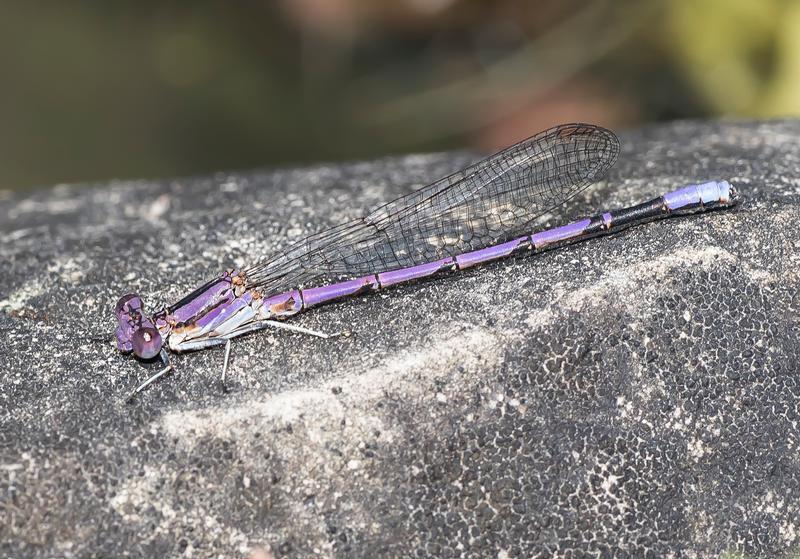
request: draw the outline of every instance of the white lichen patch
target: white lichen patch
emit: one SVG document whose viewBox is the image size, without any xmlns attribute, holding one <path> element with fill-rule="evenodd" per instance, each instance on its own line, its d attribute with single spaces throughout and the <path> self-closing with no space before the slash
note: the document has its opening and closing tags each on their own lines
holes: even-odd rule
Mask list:
<svg viewBox="0 0 800 559">
<path fill-rule="evenodd" d="M 169 195 L 165 194 L 161 194 L 150 202 L 142 205 L 140 209 L 140 213 L 141 217 L 152 223 L 157 222 L 169 212 L 171 205 L 171 199 Z"/>
<path fill-rule="evenodd" d="M 789 520 L 784 520 L 779 526 L 779 534 L 785 545 L 790 546 L 795 545 L 798 539 L 798 529 L 796 525 Z"/>
<path fill-rule="evenodd" d="M 9 210 L 8 215 L 12 221 L 26 214 L 37 213 L 42 213 L 50 215 L 57 215 L 71 213 L 79 211 L 85 204 L 84 200 L 79 197 L 60 198 L 52 197 L 44 201 L 33 199 L 29 199 L 23 200 Z"/>
<path fill-rule="evenodd" d="M 688 440 L 687 447 L 687 451 L 689 456 L 695 461 L 699 461 L 705 457 L 710 451 L 710 450 L 700 438 L 694 437 Z"/>
<path fill-rule="evenodd" d="M 249 538 L 243 533 L 223 520 L 212 515 L 204 508 L 187 509 L 178 510 L 169 493 L 165 493 L 159 486 L 172 484 L 175 480 L 165 464 L 158 467 L 145 466 L 141 475 L 129 478 L 123 482 L 109 502 L 112 508 L 126 523 L 137 524 L 148 521 L 154 525 L 148 527 L 147 538 L 160 536 L 169 538 L 175 531 L 176 525 L 203 526 L 203 541 L 222 541 L 228 546 L 235 548 L 241 553 L 246 553 L 250 546 Z M 211 486 L 213 481 L 198 479 L 198 490 L 204 490 L 205 486 Z M 191 552 L 187 549 L 183 554 L 191 556 Z"/>
<path fill-rule="evenodd" d="M 700 249 L 692 248 L 682 249 L 649 261 L 610 270 L 600 279 L 591 285 L 577 290 L 569 288 L 563 283 L 555 285 L 551 296 L 552 304 L 546 308 L 532 312 L 525 322 L 530 328 L 541 328 L 551 325 L 560 319 L 563 309 L 581 313 L 590 307 L 603 307 L 612 302 L 630 313 L 633 317 L 647 318 L 650 301 L 654 301 L 662 285 L 662 282 L 674 274 L 675 269 L 682 268 L 713 270 L 719 267 L 720 262 L 737 263 L 737 259 L 730 252 L 718 247 L 709 246 Z M 750 270 L 750 276 L 763 281 L 764 277 L 762 272 Z M 685 322 L 690 322 L 691 316 L 684 315 Z"/>
<path fill-rule="evenodd" d="M 364 371 L 353 371 L 341 377 L 317 386 L 283 392 L 264 399 L 246 401 L 238 405 L 198 410 L 171 412 L 163 417 L 160 424 L 166 432 L 190 445 L 200 436 L 206 435 L 234 440 L 244 430 L 252 429 L 254 425 L 282 425 L 302 419 L 309 440 L 323 445 L 332 435 L 327 426 L 345 421 L 348 429 L 368 432 L 377 429 L 390 440 L 393 435 L 392 426 L 384 423 L 380 413 L 375 411 L 374 401 L 383 397 L 387 391 L 410 398 L 435 400 L 440 403 L 448 401 L 447 393 L 431 391 L 430 384 L 435 376 L 451 373 L 456 366 L 474 370 L 478 361 L 501 353 L 501 335 L 482 329 L 473 329 L 457 336 L 446 334 L 434 337 L 426 346 L 411 350 L 402 350 L 388 357 L 375 369 Z M 458 383 L 460 393 L 465 390 L 463 377 Z"/>
<path fill-rule="evenodd" d="M 48 266 L 47 271 L 58 275 L 63 282 L 70 285 L 78 285 L 90 270 L 91 262 L 87 255 L 81 255 L 74 257 L 59 257 L 53 260 Z"/>
<path fill-rule="evenodd" d="M 29 279 L 24 285 L 10 294 L 4 299 L 0 300 L 0 311 L 9 312 L 17 312 L 30 307 L 29 302 L 32 299 L 44 293 L 44 289 L 38 281 L 34 279 Z"/>
<path fill-rule="evenodd" d="M 367 440 L 382 445 L 403 445 L 405 434 L 396 430 L 392 416 L 378 404 L 387 397 L 415 403 L 433 415 L 450 413 L 447 408 L 465 397 L 481 379 L 480 372 L 499 366 L 503 333 L 474 328 L 454 336 L 447 331 L 435 335 L 421 348 L 396 351 L 373 369 L 351 371 L 336 379 L 313 386 L 281 392 L 266 399 L 249 398 L 237 405 L 167 413 L 152 427 L 164 437 L 176 439 L 179 446 L 191 454 L 198 444 L 208 444 L 208 438 L 229 441 L 238 447 L 237 454 L 247 471 L 262 472 L 273 464 L 280 464 L 289 477 L 281 482 L 281 492 L 298 496 L 292 518 L 306 526 L 306 540 L 323 550 L 330 546 L 325 524 L 312 508 L 299 506 L 307 498 L 321 499 L 318 506 L 346 510 L 350 524 L 363 525 L 365 530 L 379 534 L 383 526 L 363 505 L 341 499 L 356 487 L 379 489 L 381 481 L 375 460 L 365 453 Z M 253 441 L 252 433 L 268 433 L 272 455 L 267 462 L 244 441 Z M 261 536 L 265 541 L 280 537 L 266 525 Z"/>
<path fill-rule="evenodd" d="M 142 476 L 130 479 L 122 485 L 110 501 L 111 507 L 127 522 L 137 522 L 142 520 L 139 509 L 152 501 L 157 492 L 156 485 L 163 475 L 155 468 L 146 466 Z M 162 516 L 174 518 L 174 513 L 169 506 L 164 504 L 161 500 L 157 499 L 157 505 Z"/>
<path fill-rule="evenodd" d="M 584 482 L 583 490 L 593 498 L 584 500 L 594 503 L 590 506 L 596 514 L 600 514 L 600 507 L 606 505 L 615 505 L 619 512 L 612 515 L 614 522 L 622 522 L 626 512 L 635 506 L 621 487 L 622 476 L 615 472 L 615 467 L 603 455 L 597 455 L 594 461 L 594 467 L 588 468 Z M 592 483 L 592 478 L 599 477 L 599 483 Z"/>
</svg>

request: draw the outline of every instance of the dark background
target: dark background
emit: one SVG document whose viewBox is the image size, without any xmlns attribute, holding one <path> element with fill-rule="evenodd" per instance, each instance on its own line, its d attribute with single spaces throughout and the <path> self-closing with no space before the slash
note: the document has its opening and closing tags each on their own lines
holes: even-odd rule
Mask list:
<svg viewBox="0 0 800 559">
<path fill-rule="evenodd" d="M 126 177 L 155 177 L 301 162 L 375 157 L 383 154 L 465 147 L 488 150 L 511 143 L 557 122 L 581 120 L 618 128 L 675 118 L 782 116 L 800 113 L 800 2 L 789 0 L 631 0 L 588 2 L 564 0 L 299 0 L 215 2 L 85 2 L 0 0 L 0 190 Z"/>
</svg>

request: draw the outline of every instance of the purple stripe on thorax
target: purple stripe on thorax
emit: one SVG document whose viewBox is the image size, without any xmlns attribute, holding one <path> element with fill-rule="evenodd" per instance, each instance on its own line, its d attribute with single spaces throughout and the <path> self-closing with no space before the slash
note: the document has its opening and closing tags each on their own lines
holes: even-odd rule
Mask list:
<svg viewBox="0 0 800 559">
<path fill-rule="evenodd" d="M 229 318 L 244 307 L 249 305 L 252 301 L 252 296 L 250 292 L 246 292 L 242 296 L 218 306 L 214 308 L 195 321 L 195 325 L 202 331 L 208 331 L 212 330 Z"/>
<path fill-rule="evenodd" d="M 611 213 L 606 212 L 602 214 L 602 216 L 603 222 L 606 227 L 606 228 L 610 228 L 611 225 L 613 220 L 613 217 Z"/>
<path fill-rule="evenodd" d="M 432 275 L 445 268 L 452 265 L 454 262 L 453 258 L 450 257 L 428 263 L 387 272 L 379 273 L 377 277 L 381 287 L 386 287 L 392 285 L 425 277 Z"/>
<path fill-rule="evenodd" d="M 535 248 L 539 249 L 556 242 L 579 236 L 590 224 L 590 219 L 587 218 L 578 222 L 571 223 L 566 225 L 547 230 L 531 235 L 531 240 Z"/>
<path fill-rule="evenodd" d="M 464 253 L 455 257 L 455 260 L 461 270 L 462 269 L 481 263 L 509 256 L 513 251 L 523 243 L 528 242 L 528 237 L 523 237 L 511 241 L 471 252 Z"/>
<path fill-rule="evenodd" d="M 329 301 L 356 294 L 366 291 L 375 290 L 378 288 L 378 281 L 375 275 L 372 275 L 356 279 L 319 287 L 306 289 L 302 290 L 303 303 L 306 308 Z"/>
<path fill-rule="evenodd" d="M 230 279 L 223 277 L 210 285 L 205 290 L 194 297 L 183 305 L 173 310 L 170 316 L 175 323 L 189 323 L 208 309 L 214 307 L 223 301 L 231 301 L 234 297 Z"/>
</svg>

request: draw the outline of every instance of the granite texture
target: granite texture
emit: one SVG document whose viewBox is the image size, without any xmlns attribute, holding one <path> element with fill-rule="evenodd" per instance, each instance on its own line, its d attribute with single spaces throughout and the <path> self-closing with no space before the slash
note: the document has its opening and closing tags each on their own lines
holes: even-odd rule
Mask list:
<svg viewBox="0 0 800 559">
<path fill-rule="evenodd" d="M 343 221 L 471 161 L 466 154 L 412 156 L 371 162 L 156 181 L 126 181 L 88 187 L 61 186 L 31 194 L 0 197 L 0 555 L 12 557 L 163 556 L 211 557 L 556 556 L 708 557 L 725 553 L 756 557 L 790 556 L 800 544 L 800 374 L 798 330 L 800 326 L 800 121 L 675 123 L 623 133 L 621 158 L 606 182 L 592 188 L 550 222 L 640 201 L 690 182 L 726 178 L 739 188 L 744 202 L 733 210 L 658 222 L 537 256 L 502 262 L 320 308 L 293 319 L 296 324 L 325 331 L 354 330 L 351 338 L 324 340 L 283 332 L 262 332 L 234 342 L 228 394 L 220 390 L 221 349 L 175 356 L 176 371 L 126 406 L 127 392 L 156 368 L 117 353 L 111 340 L 114 304 L 121 294 L 134 289 L 150 309 L 174 300 L 205 279 L 313 231 Z"/>
</svg>

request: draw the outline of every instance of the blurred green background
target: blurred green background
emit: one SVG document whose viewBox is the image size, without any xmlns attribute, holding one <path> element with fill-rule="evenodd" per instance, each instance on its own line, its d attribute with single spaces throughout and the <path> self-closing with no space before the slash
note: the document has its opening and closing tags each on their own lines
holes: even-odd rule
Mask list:
<svg viewBox="0 0 800 559">
<path fill-rule="evenodd" d="M 558 122 L 583 120 L 618 128 L 645 122 L 691 117 L 783 116 L 800 114 L 800 3 L 796 0 L 654 0 L 582 1 L 560 0 L 296 0 L 217 2 L 61 1 L 0 0 L 0 189 L 22 189 L 62 182 L 179 175 L 311 161 L 368 158 L 386 154 L 469 147 L 484 150 L 506 145 Z"/>
</svg>

